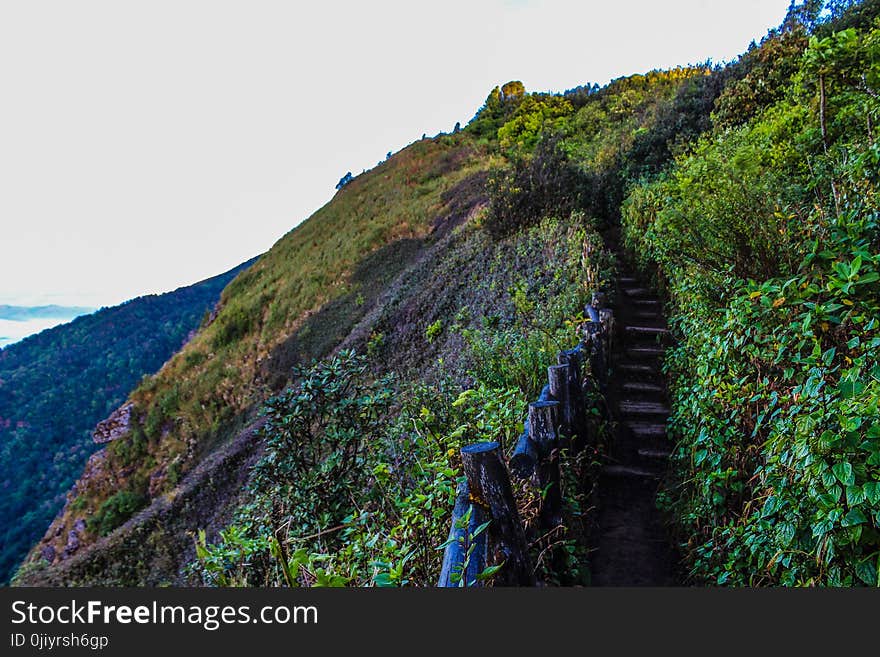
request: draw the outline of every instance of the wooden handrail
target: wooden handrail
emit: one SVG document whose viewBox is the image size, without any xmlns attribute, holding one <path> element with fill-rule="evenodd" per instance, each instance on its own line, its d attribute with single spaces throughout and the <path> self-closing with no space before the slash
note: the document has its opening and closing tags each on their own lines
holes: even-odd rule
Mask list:
<svg viewBox="0 0 880 657">
<path fill-rule="evenodd" d="M 595 293 L 584 314 L 590 321 L 585 324 L 583 340 L 573 349 L 560 352 L 557 357 L 558 364 L 548 367 L 548 385 L 544 386 L 538 399 L 529 405 L 529 414 L 507 465 L 497 442 L 473 443 L 461 448 L 462 464 L 467 481 L 459 487 L 438 585 L 442 587 L 481 584 L 490 567 L 501 566 L 491 579 L 494 585 L 530 586 L 535 584 L 534 570 L 528 552 L 524 527 L 513 496 L 510 473 L 517 479 L 534 482 L 542 492 L 539 514 L 541 529 L 546 531 L 560 525 L 562 510 L 562 480 L 559 458 L 559 448 L 568 448 L 577 453 L 596 440 L 585 401 L 585 388 L 604 392 L 608 382 L 608 369 L 613 327 L 613 313 L 605 307 L 604 293 Z M 589 362 L 592 380 L 585 380 L 581 373 L 583 362 Z M 474 537 L 474 531 L 487 522 L 487 529 Z M 470 512 L 467 524 L 462 520 Z M 470 549 L 474 540 L 481 542 Z"/>
</svg>

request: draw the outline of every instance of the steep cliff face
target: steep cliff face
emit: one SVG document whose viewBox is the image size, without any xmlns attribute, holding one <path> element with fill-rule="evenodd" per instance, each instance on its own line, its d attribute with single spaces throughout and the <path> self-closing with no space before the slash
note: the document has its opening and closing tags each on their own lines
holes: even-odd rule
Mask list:
<svg viewBox="0 0 880 657">
<path fill-rule="evenodd" d="M 95 429 L 94 439 L 106 446 L 92 457 L 61 512 L 31 554 L 18 579 L 22 583 L 56 582 L 157 583 L 181 581 L 180 566 L 187 561 L 192 541 L 187 532 L 214 524 L 241 490 L 245 467 L 258 445 L 251 429 L 256 407 L 268 395 L 288 383 L 290 366 L 325 355 L 340 344 L 375 308 L 379 298 L 400 273 L 486 199 L 484 185 L 489 156 L 471 135 L 461 134 L 421 140 L 343 187 L 330 203 L 283 238 L 224 291 L 216 313 L 171 361 L 134 391 L 127 401 Z"/>
</svg>

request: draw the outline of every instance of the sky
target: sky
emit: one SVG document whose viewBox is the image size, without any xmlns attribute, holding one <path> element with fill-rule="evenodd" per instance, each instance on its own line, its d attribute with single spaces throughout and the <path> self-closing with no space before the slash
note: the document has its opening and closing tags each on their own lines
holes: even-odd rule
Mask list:
<svg viewBox="0 0 880 657">
<path fill-rule="evenodd" d="M 518 78 L 531 91 L 561 91 L 578 85 L 681 64 L 731 60 L 783 20 L 789 0 L 543 1 L 539 0 L 318 2 L 153 0 L 139 3 L 114 0 L 0 0 L 0 304 L 108 306 L 142 294 L 163 292 L 218 274 L 263 251 L 331 198 L 337 181 L 348 171 L 357 174 L 425 134 L 430 136 L 470 120 L 493 86 Z"/>
</svg>

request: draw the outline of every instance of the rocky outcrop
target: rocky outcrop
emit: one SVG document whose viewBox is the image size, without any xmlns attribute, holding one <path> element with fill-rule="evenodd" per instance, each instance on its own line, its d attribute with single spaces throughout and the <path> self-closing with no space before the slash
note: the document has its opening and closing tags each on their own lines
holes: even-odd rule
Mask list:
<svg viewBox="0 0 880 657">
<path fill-rule="evenodd" d="M 73 555 L 80 548 L 80 535 L 86 531 L 86 524 L 84 519 L 77 519 L 73 528 L 68 533 L 67 541 L 61 556 L 62 560 L 66 559 Z"/>
<path fill-rule="evenodd" d="M 134 407 L 133 402 L 128 402 L 114 411 L 108 418 L 98 423 L 92 435 L 94 441 L 99 444 L 104 444 L 115 440 L 127 434 L 130 428 L 131 418 Z"/>
<path fill-rule="evenodd" d="M 65 506 L 52 522 L 37 547 L 38 554 L 50 564 L 67 559 L 77 552 L 86 540 L 87 524 L 85 518 L 73 517 L 71 504 L 76 498 L 79 489 L 76 483 L 68 493 Z M 89 458 L 79 482 L 79 486 L 86 487 L 91 480 L 108 481 L 108 487 L 116 485 L 117 481 L 115 477 L 109 478 L 106 469 L 106 449 L 100 449 Z"/>
</svg>

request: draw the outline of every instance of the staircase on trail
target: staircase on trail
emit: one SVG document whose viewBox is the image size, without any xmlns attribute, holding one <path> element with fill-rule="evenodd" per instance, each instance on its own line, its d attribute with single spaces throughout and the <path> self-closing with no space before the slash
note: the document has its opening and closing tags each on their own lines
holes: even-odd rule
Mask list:
<svg viewBox="0 0 880 657">
<path fill-rule="evenodd" d="M 676 586 L 676 555 L 656 504 L 658 488 L 667 468 L 671 447 L 666 431 L 669 409 L 664 375 L 661 371 L 661 361 L 669 336 L 661 302 L 639 279 L 635 272 L 624 270 L 617 280 L 617 292 L 614 307 L 616 330 L 607 395 L 615 428 L 598 486 L 599 505 L 597 538 L 592 563 L 592 577 L 594 586 Z M 627 267 L 622 257 L 619 266 Z"/>
</svg>

